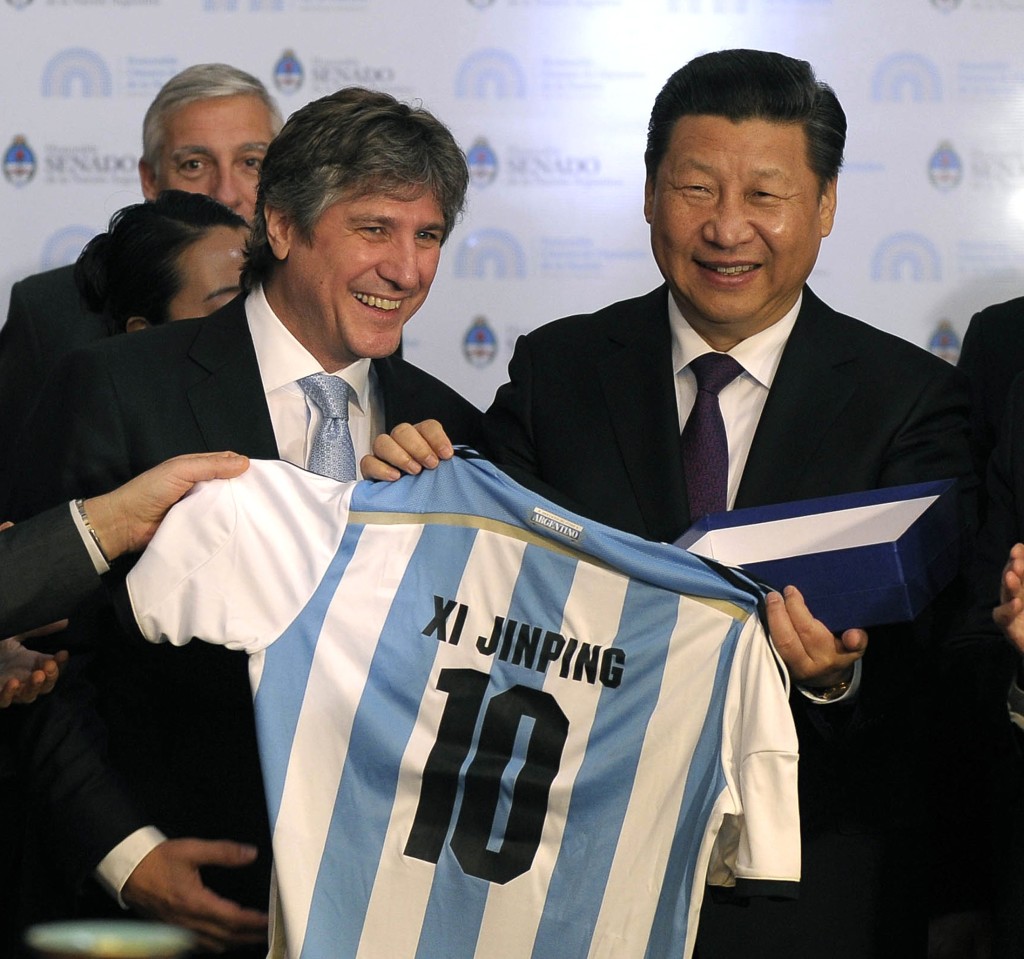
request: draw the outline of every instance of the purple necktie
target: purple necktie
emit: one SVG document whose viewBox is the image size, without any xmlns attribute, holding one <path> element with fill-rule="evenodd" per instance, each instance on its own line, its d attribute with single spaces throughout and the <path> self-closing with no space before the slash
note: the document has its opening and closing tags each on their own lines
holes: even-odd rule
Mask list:
<svg viewBox="0 0 1024 959">
<path fill-rule="evenodd" d="M 694 359 L 689 365 L 695 376 L 698 390 L 694 406 L 681 433 L 681 455 L 690 508 L 690 517 L 692 522 L 707 513 L 725 510 L 727 506 L 728 468 L 728 447 L 726 431 L 719 404 L 718 393 L 743 371 L 743 367 L 728 354 L 711 352 Z"/>
</svg>

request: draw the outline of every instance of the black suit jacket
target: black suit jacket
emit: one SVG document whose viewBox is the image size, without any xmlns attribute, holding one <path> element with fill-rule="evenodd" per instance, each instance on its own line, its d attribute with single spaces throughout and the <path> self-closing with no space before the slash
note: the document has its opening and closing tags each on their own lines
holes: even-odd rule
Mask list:
<svg viewBox="0 0 1024 959">
<path fill-rule="evenodd" d="M 97 703 L 109 734 L 109 764 L 127 785 L 116 804 L 105 794 L 102 807 L 52 781 L 46 789 L 58 854 L 74 880 L 85 878 L 104 854 L 141 824 L 153 823 L 172 836 L 227 838 L 256 844 L 262 853 L 252 869 L 206 873 L 207 882 L 222 894 L 256 908 L 266 908 L 268 890 L 269 836 L 258 764 L 245 656 L 197 641 L 181 649 L 147 644 L 105 622 L 89 673 L 98 691 Z M 171 456 L 187 452 L 229 449 L 258 458 L 277 458 L 277 449 L 241 297 L 208 318 L 180 322 L 99 343 L 67 358 L 58 368 L 55 389 L 40 406 L 18 462 L 26 465 L 16 505 L 21 513 L 66 496 L 69 488 L 84 496 L 109 489 Z M 400 359 L 374 360 L 388 430 L 399 422 L 434 417 L 449 425 L 454 441 L 478 444 L 479 411 L 437 380 Z M 45 727 L 32 745 L 38 755 L 48 747 Z M 269 588 L 269 583 L 252 583 L 253 590 Z"/>
<path fill-rule="evenodd" d="M 62 618 L 99 586 L 99 579 L 89 555 L 74 524 L 68 506 L 64 504 L 0 533 L 0 637 L 12 635 Z"/>
<path fill-rule="evenodd" d="M 1011 383 L 1024 369 L 1024 296 L 982 309 L 973 316 L 964 337 L 958 365 L 969 376 L 972 402 L 972 443 L 978 475 L 984 477 L 988 461 L 998 438 Z"/>
<path fill-rule="evenodd" d="M 10 450 L 36 404 L 45 380 L 59 359 L 68 352 L 109 335 L 110 330 L 107 318 L 89 310 L 81 299 L 74 281 L 74 265 L 68 265 L 33 275 L 15 283 L 12 288 L 7 319 L 0 332 L 0 448 Z M 0 470 L 0 503 L 3 499 L 2 491 L 11 478 L 10 461 L 5 460 L 5 467 Z"/>
<path fill-rule="evenodd" d="M 919 694 L 929 683 L 922 673 L 932 656 L 931 639 L 923 624 L 918 631 L 905 626 L 873 630 L 857 705 L 818 707 L 795 692 L 792 703 L 801 745 L 800 780 L 805 880 L 798 905 L 754 902 L 747 908 L 706 904 L 699 941 L 706 957 L 811 956 L 909 955 L 921 943 L 906 941 L 924 930 L 923 910 L 913 933 L 901 920 L 914 911 L 904 882 L 890 890 L 880 887 L 887 869 L 893 878 L 904 874 L 894 854 L 921 821 L 923 707 Z M 687 496 L 679 452 L 679 423 L 674 389 L 666 287 L 643 296 L 549 324 L 521 338 L 509 366 L 510 382 L 499 390 L 485 420 L 486 444 L 496 459 L 525 480 L 533 476 L 585 515 L 654 540 L 673 541 L 689 525 Z M 805 287 L 802 306 L 759 421 L 739 488 L 737 508 L 969 475 L 967 388 L 962 373 L 917 347 L 832 310 Z"/>
</svg>

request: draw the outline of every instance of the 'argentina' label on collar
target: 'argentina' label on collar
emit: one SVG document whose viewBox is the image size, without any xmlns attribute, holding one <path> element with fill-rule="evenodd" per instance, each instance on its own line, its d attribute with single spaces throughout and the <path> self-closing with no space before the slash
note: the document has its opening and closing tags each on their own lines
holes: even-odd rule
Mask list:
<svg viewBox="0 0 1024 959">
<path fill-rule="evenodd" d="M 540 507 L 535 507 L 530 517 L 531 522 L 573 541 L 578 541 L 583 531 L 582 526 L 560 517 Z"/>
</svg>

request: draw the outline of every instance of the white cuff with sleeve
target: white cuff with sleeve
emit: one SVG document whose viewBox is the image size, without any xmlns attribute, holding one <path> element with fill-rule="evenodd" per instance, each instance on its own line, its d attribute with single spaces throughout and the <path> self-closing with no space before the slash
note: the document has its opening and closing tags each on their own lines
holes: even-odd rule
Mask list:
<svg viewBox="0 0 1024 959">
<path fill-rule="evenodd" d="M 146 826 L 138 829 L 119 843 L 100 861 L 95 870 L 95 876 L 102 886 L 115 898 L 123 910 L 128 908 L 121 895 L 124 885 L 142 859 L 168 838 L 154 826 Z"/>
</svg>

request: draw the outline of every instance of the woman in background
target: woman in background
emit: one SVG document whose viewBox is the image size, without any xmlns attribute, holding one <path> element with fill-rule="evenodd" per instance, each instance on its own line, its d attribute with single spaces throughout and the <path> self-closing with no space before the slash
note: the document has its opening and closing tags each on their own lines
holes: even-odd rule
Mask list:
<svg viewBox="0 0 1024 959">
<path fill-rule="evenodd" d="M 75 265 L 75 283 L 90 309 L 107 315 L 112 333 L 131 332 L 171 321 L 209 315 L 239 293 L 239 279 L 248 227 L 241 217 L 208 196 L 168 189 L 152 201 L 127 206 L 113 214 L 106 233 L 97 235 L 85 246 Z"/>
</svg>

